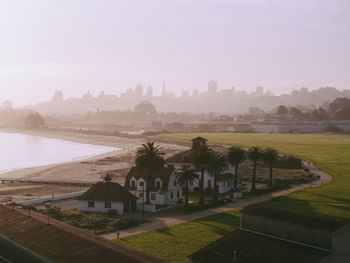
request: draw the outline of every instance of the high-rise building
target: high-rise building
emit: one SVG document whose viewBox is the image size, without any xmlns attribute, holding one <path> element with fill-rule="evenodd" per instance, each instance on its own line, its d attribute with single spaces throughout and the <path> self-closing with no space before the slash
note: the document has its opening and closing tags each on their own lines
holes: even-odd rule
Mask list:
<svg viewBox="0 0 350 263">
<path fill-rule="evenodd" d="M 193 97 L 198 97 L 199 96 L 199 92 L 198 89 L 194 89 L 193 92 Z"/>
<path fill-rule="evenodd" d="M 153 89 L 150 85 L 149 87 L 148 85 L 146 95 L 148 97 L 152 97 L 153 95 Z"/>
<path fill-rule="evenodd" d="M 185 98 L 189 97 L 189 93 L 186 89 L 185 91 L 182 91 L 182 97 Z"/>
<path fill-rule="evenodd" d="M 208 92 L 211 96 L 212 95 L 217 93 L 217 82 L 214 80 L 210 80 L 208 83 Z"/>
<path fill-rule="evenodd" d="M 55 91 L 53 96 L 52 99 L 53 102 L 62 102 L 63 100 L 63 92 L 61 91 Z"/>
<path fill-rule="evenodd" d="M 166 97 L 166 92 L 167 94 L 166 90 L 165 85 L 165 80 L 163 80 L 162 93 L 162 97 Z"/>
<path fill-rule="evenodd" d="M 259 95 L 263 95 L 264 89 L 262 86 L 257 86 L 256 89 L 256 94 Z"/>
<path fill-rule="evenodd" d="M 139 86 L 138 84 L 135 90 L 135 95 L 138 97 L 142 97 L 143 95 L 143 87 L 140 83 Z"/>
</svg>

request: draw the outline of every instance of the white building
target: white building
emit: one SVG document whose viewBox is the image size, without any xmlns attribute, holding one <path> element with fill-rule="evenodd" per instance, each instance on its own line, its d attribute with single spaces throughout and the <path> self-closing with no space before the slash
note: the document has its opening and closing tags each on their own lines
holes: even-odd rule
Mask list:
<svg viewBox="0 0 350 263">
<path fill-rule="evenodd" d="M 195 168 L 192 162 L 191 158 L 193 149 L 196 149 L 196 147 L 205 146 L 207 140 L 201 137 L 197 137 L 192 140 L 192 149 L 190 150 L 179 153 L 167 159 L 166 162 L 168 166 L 173 166 L 177 172 L 185 166 Z M 217 178 L 218 193 L 223 193 L 227 192 L 232 189 L 232 185 L 235 171 L 234 166 L 228 165 L 227 169 L 223 171 L 219 176 L 218 174 Z M 206 170 L 204 173 L 204 180 L 203 184 L 204 186 L 204 190 L 209 189 L 213 189 L 214 187 L 213 183 L 214 179 Z M 195 191 L 199 186 L 199 180 L 198 180 L 189 185 L 189 191 Z M 200 178 L 200 171 L 197 171 L 198 174 Z"/>
<path fill-rule="evenodd" d="M 104 182 L 100 182 L 95 184 L 88 190 L 82 195 L 78 197 L 78 210 L 84 211 L 101 212 L 105 212 L 114 211 L 121 214 L 132 212 L 136 210 L 136 202 L 138 198 L 130 192 L 124 187 L 117 183 L 112 183 L 109 174 L 105 178 Z"/>
<path fill-rule="evenodd" d="M 151 182 L 150 200 L 151 204 L 158 205 L 175 205 L 178 201 L 182 199 L 182 187 L 177 183 L 176 176 L 176 169 L 172 166 L 168 166 L 161 169 L 152 175 Z M 142 172 L 135 167 L 132 167 L 126 177 L 125 186 L 131 192 L 138 197 L 139 197 L 138 202 L 141 203 L 146 201 L 146 189 L 147 185 L 146 178 Z"/>
</svg>

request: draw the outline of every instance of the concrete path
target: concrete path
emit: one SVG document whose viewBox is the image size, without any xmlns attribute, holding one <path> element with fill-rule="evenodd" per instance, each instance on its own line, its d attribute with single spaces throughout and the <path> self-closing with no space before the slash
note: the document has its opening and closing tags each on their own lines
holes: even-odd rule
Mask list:
<svg viewBox="0 0 350 263">
<path fill-rule="evenodd" d="M 270 200 L 272 198 L 284 195 L 300 190 L 311 187 L 315 187 L 327 182 L 333 178 L 325 172 L 320 170 L 312 165 L 304 163 L 305 167 L 306 165 L 314 175 L 319 175 L 320 179 L 310 183 L 298 185 L 294 187 L 284 190 L 263 195 L 243 200 L 237 200 L 232 203 L 218 207 L 209 209 L 194 213 L 185 215 L 181 214 L 174 214 L 158 213 L 148 219 L 152 220 L 152 221 L 126 230 L 120 231 L 120 237 L 124 237 L 150 231 L 156 230 L 162 228 L 167 227 L 185 222 L 194 220 L 209 216 L 218 213 L 227 211 L 236 208 L 240 208 L 254 204 Z M 116 233 L 109 233 L 101 235 L 101 236 L 107 239 L 116 239 Z"/>
</svg>

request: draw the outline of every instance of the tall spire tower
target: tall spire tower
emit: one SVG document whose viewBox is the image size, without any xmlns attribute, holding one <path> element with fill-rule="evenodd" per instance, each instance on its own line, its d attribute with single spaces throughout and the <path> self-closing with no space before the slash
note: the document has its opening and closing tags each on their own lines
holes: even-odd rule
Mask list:
<svg viewBox="0 0 350 263">
<path fill-rule="evenodd" d="M 165 97 L 166 95 L 165 81 L 164 79 L 163 81 L 163 85 L 162 92 L 162 96 Z"/>
</svg>

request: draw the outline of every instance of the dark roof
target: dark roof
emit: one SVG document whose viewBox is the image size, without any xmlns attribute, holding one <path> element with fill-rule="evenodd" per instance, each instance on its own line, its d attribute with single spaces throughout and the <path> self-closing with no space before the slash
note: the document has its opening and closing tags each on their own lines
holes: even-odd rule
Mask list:
<svg viewBox="0 0 350 263">
<path fill-rule="evenodd" d="M 243 263 L 268 262 L 270 263 L 289 262 L 295 262 L 306 263 L 318 262 L 323 258 L 329 254 L 328 252 L 281 240 L 257 234 L 242 230 L 238 230 L 226 235 L 220 239 L 199 250 L 188 257 L 199 263 L 213 263 L 211 262 L 229 263 L 233 263 L 233 252 L 235 249 L 238 262 Z"/>
<path fill-rule="evenodd" d="M 27 216 L 27 212 L 20 209 L 14 211 L 7 207 L 0 205 L 0 228 L 1 234 L 41 256 L 42 256 L 55 263 L 64 263 L 68 262 L 73 263 L 93 263 L 97 262 L 110 263 L 160 263 L 165 261 L 132 249 L 74 227 L 63 222 L 50 218 L 50 226 L 46 222 L 46 216 L 32 211 L 30 217 Z M 26 262 L 20 260 L 16 262 Z"/>
<path fill-rule="evenodd" d="M 252 205 L 254 206 L 249 206 L 243 209 L 241 213 L 245 213 L 253 215 L 272 219 L 273 220 L 284 221 L 293 224 L 309 228 L 316 229 L 320 229 L 330 231 L 335 231 L 347 223 L 343 221 L 310 215 L 303 214 L 287 211 L 286 210 L 269 207 L 262 205 Z"/>
<path fill-rule="evenodd" d="M 169 165 L 166 167 L 164 167 L 156 172 L 152 175 L 152 181 L 151 190 L 155 190 L 155 184 L 153 183 L 156 179 L 158 176 L 162 181 L 162 191 L 168 191 L 169 181 L 171 175 L 175 169 L 173 166 Z M 144 180 L 145 178 L 143 172 L 141 172 L 138 168 L 134 166 L 130 170 L 126 177 L 125 183 L 125 187 L 129 189 L 132 189 L 130 181 L 133 176 L 137 180 L 142 177 Z"/>
<path fill-rule="evenodd" d="M 233 178 L 233 174 L 229 173 L 222 173 L 224 174 L 220 174 L 216 176 L 216 178 L 217 182 L 226 181 L 227 181 Z"/>
<path fill-rule="evenodd" d="M 78 200 L 84 200 L 103 201 L 126 202 L 132 202 L 137 200 L 138 198 L 130 192 L 124 187 L 117 183 L 111 182 L 99 182 L 94 185 L 82 195 L 78 197 Z"/>
<path fill-rule="evenodd" d="M 190 141 L 208 141 L 208 140 L 202 137 L 199 136 L 195 138 Z"/>
<path fill-rule="evenodd" d="M 192 150 L 188 150 L 176 154 L 166 159 L 165 162 L 169 164 L 186 163 L 191 163 L 192 161 Z"/>
</svg>

